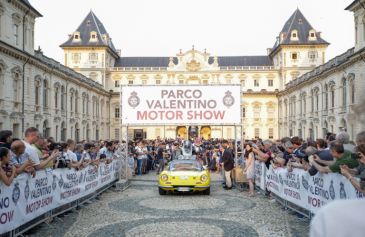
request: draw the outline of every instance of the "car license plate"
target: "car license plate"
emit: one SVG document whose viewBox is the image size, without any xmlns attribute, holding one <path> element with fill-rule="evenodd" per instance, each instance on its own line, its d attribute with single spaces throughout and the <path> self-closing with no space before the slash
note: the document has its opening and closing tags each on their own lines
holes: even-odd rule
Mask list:
<svg viewBox="0 0 365 237">
<path fill-rule="evenodd" d="M 182 192 L 186 192 L 190 191 L 190 188 L 188 187 L 180 187 L 179 186 L 178 191 Z"/>
<path fill-rule="evenodd" d="M 180 176 L 180 180 L 188 180 L 188 176 Z"/>
</svg>

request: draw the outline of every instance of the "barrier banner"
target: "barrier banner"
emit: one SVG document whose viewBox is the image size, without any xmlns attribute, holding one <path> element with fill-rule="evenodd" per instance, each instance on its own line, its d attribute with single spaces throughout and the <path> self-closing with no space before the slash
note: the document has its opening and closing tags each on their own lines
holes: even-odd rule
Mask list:
<svg viewBox="0 0 365 237">
<path fill-rule="evenodd" d="M 296 205 L 305 209 L 308 209 L 307 201 L 308 197 L 308 191 L 307 193 L 308 185 L 308 180 L 309 176 L 308 172 L 305 171 L 300 169 L 294 169 L 294 170 L 290 172 L 286 169 L 281 172 L 279 179 L 280 180 L 282 185 L 283 185 L 283 190 L 282 197 L 288 201 Z"/>
<path fill-rule="evenodd" d="M 42 170 L 37 172 L 35 179 L 27 174 L 21 174 L 15 179 L 9 187 L 5 186 L 1 181 L 0 186 L 0 234 L 10 231 L 53 209 L 76 200 L 92 193 L 115 180 L 119 178 L 120 164 L 120 160 L 115 160 L 109 164 L 101 163 L 97 169 L 93 166 L 89 166 L 82 170 L 78 171 L 71 169 Z"/>
<path fill-rule="evenodd" d="M 266 185 L 267 189 L 276 195 L 282 198 L 283 196 L 283 188 L 282 181 L 279 180 L 282 179 L 282 174 L 280 174 L 286 171 L 283 168 L 273 169 L 271 165 L 270 167 L 266 174 Z"/>
<path fill-rule="evenodd" d="M 321 207 L 334 200 L 345 199 L 353 199 L 363 197 L 344 176 L 336 173 L 322 174 L 319 173 L 309 178 L 308 195 L 308 204 L 310 209 L 312 213 L 316 213 Z"/>
<path fill-rule="evenodd" d="M 267 169 L 264 163 L 257 160 L 255 160 L 255 184 L 260 187 L 260 189 L 265 191 L 266 189 L 266 184 L 265 180 Z"/>
</svg>

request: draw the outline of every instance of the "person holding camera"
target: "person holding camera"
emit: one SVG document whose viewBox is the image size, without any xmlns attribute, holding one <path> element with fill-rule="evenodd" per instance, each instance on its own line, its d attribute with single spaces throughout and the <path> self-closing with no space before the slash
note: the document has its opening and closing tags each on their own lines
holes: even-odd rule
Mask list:
<svg viewBox="0 0 365 237">
<path fill-rule="evenodd" d="M 16 172 L 16 168 L 10 164 L 11 155 L 10 150 L 5 147 L 1 147 L 0 150 L 0 179 L 6 186 L 10 186 L 12 182 L 17 175 Z"/>
<path fill-rule="evenodd" d="M 339 168 L 343 165 L 347 165 L 350 168 L 354 168 L 358 166 L 358 161 L 355 159 L 351 158 L 351 153 L 347 151 L 345 151 L 343 144 L 338 142 L 332 142 L 329 147 L 331 154 L 334 158 L 335 159 L 332 164 L 331 164 L 327 166 L 323 166 L 319 165 L 316 161 L 318 161 L 321 159 L 316 155 L 310 156 L 309 159 L 310 164 L 316 168 L 319 172 L 324 173 L 339 173 L 341 172 L 341 168 Z"/>
<path fill-rule="evenodd" d="M 59 154 L 56 159 L 54 163 L 54 168 L 70 168 L 70 164 L 71 162 L 67 154 L 67 144 L 65 143 L 61 143 L 63 144 L 56 144 L 52 145 L 53 149 L 54 150 L 58 150 L 59 152 Z"/>
<path fill-rule="evenodd" d="M 32 165 L 32 163 L 27 154 L 25 154 L 25 147 L 24 143 L 20 140 L 16 140 L 18 141 L 14 141 L 11 145 L 11 151 L 12 155 L 11 162 L 10 162 L 16 169 L 16 173 L 19 174 L 25 172 L 31 174 L 34 178 L 35 176 L 35 170 Z"/>
<path fill-rule="evenodd" d="M 342 175 L 344 175 L 358 191 L 364 194 L 365 194 L 365 144 L 360 144 L 360 145 L 356 147 L 357 154 L 355 152 L 352 156 L 353 159 L 357 159 L 359 162 L 359 166 L 353 169 L 351 169 L 346 165 L 342 165 L 340 166 Z M 360 180 L 360 181 L 356 180 L 353 175 L 355 175 L 359 176 Z"/>
</svg>

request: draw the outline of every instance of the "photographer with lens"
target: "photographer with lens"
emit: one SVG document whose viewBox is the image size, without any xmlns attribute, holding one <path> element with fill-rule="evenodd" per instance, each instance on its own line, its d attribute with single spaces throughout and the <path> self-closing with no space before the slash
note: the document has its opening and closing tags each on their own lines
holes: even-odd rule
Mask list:
<svg viewBox="0 0 365 237">
<path fill-rule="evenodd" d="M 70 168 L 70 163 L 71 163 L 68 157 L 67 156 L 67 144 L 65 143 L 55 143 L 53 144 L 52 144 L 50 149 L 53 150 L 57 150 L 59 151 L 59 155 L 57 156 L 54 164 L 54 168 Z"/>
<path fill-rule="evenodd" d="M 344 165 L 340 166 L 342 175 L 344 175 L 358 191 L 364 194 L 365 194 L 365 144 L 359 144 L 355 149 L 356 152 L 352 154 L 352 159 L 354 159 L 358 160 L 359 164 L 359 166 L 353 169 L 351 169 L 346 165 Z M 353 175 L 357 175 L 360 179 L 360 181 L 356 180 Z"/>
</svg>

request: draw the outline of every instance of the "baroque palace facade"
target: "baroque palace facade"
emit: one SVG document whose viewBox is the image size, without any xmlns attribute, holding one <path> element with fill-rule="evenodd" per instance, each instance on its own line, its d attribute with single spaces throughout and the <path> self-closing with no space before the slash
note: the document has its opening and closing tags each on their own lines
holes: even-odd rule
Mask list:
<svg viewBox="0 0 365 237">
<path fill-rule="evenodd" d="M 345 53 L 325 63 L 326 50 L 329 43 L 322 38 L 320 32 L 316 31 L 298 9 L 290 17 L 279 34 L 273 47 L 267 50 L 267 55 L 259 56 L 213 56 L 205 50 L 200 51 L 193 48 L 185 52 L 181 50 L 173 57 L 125 57 L 117 50 L 104 26 L 92 11 L 86 17 L 80 25 L 61 46 L 64 51 L 64 66 L 58 62 L 45 56 L 40 50 L 34 50 L 34 33 L 35 19 L 42 16 L 27 0 L 16 0 L 8 1 L 0 0 L 0 129 L 12 129 L 19 138 L 24 127 L 36 126 L 47 136 L 54 136 L 58 141 L 70 137 L 77 140 L 110 139 L 121 139 L 120 106 L 120 87 L 124 85 L 195 85 L 240 84 L 242 92 L 242 121 L 244 137 L 248 139 L 256 137 L 275 139 L 285 136 L 297 135 L 314 138 L 321 137 L 328 131 L 337 132 L 342 129 L 349 131 L 351 136 L 361 129 L 356 109 L 361 100 L 361 88 L 365 88 L 364 80 L 365 62 L 362 58 L 365 44 L 364 11 L 359 1 L 355 1 L 346 9 L 355 12 L 356 46 Z M 204 126 L 190 127 L 183 124 L 181 126 L 147 127 L 130 127 L 128 133 L 130 137 L 174 137 L 178 135 L 186 137 L 193 131 L 206 138 L 214 138 L 219 137 L 234 138 L 234 127 Z"/>
</svg>

